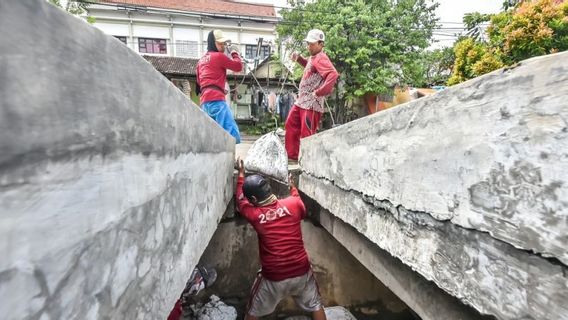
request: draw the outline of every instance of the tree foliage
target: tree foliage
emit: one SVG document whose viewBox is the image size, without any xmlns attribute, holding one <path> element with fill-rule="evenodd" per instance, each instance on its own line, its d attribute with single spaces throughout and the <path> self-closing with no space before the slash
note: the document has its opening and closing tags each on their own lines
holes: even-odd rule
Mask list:
<svg viewBox="0 0 568 320">
<path fill-rule="evenodd" d="M 442 49 L 429 50 L 422 52 L 418 58 L 413 62 L 404 66 L 408 69 L 403 71 L 412 75 L 409 77 L 415 80 L 409 84 L 415 87 L 427 87 L 445 85 L 451 73 L 455 58 L 453 49 L 449 47 L 446 47 Z"/>
<path fill-rule="evenodd" d="M 556 0 L 536 0 L 534 1 L 523 1 L 512 11 L 507 11 L 497 15 L 492 19 L 492 23 L 488 30 L 489 36 L 492 40 L 492 44 L 504 53 L 508 60 L 507 62 L 517 62 L 532 57 L 567 50 L 568 48 L 568 1 L 561 2 Z"/>
<path fill-rule="evenodd" d="M 470 37 L 458 41 L 454 46 L 456 61 L 448 85 L 456 84 L 531 57 L 567 50 L 568 46 L 568 1 L 556 0 L 522 0 L 520 1 L 509 1 L 504 4 L 507 10 L 491 16 L 487 32 L 489 40 L 485 43 Z"/>
<path fill-rule="evenodd" d="M 451 76 L 448 80 L 448 85 L 454 85 L 500 68 L 504 66 L 502 61 L 497 52 L 485 44 L 474 40 L 473 38 L 467 37 L 457 42 L 454 47 L 455 59 Z"/>
<path fill-rule="evenodd" d="M 86 15 L 88 11 L 87 10 L 90 4 L 96 2 L 96 0 L 83 1 L 77 0 L 48 0 L 48 2 L 55 6 L 60 8 L 73 15 L 78 16 Z M 94 23 L 95 21 L 94 17 L 88 16 L 86 18 L 89 23 Z"/>
<path fill-rule="evenodd" d="M 503 10 L 507 11 L 507 10 L 515 8 L 521 1 L 522 0 L 505 0 L 502 5 Z"/>
<path fill-rule="evenodd" d="M 472 13 L 466 13 L 463 18 L 463 22 L 465 27 L 467 31 L 467 35 L 475 40 L 480 41 L 484 41 L 484 33 L 483 24 L 491 20 L 491 14 L 483 14 L 476 12 Z"/>
<path fill-rule="evenodd" d="M 404 72 L 420 55 L 422 50 L 428 46 L 436 23 L 434 11 L 437 5 L 432 5 L 426 0 L 319 0 L 311 3 L 295 2 L 292 9 L 280 11 L 283 19 L 276 29 L 281 39 L 291 39 L 294 47 L 302 49 L 302 41 L 310 29 L 317 28 L 323 30 L 326 35 L 325 50 L 341 75 L 338 93 L 342 105 L 347 100 L 369 93 L 390 94 L 395 84 L 406 84 L 414 82 L 414 73 Z"/>
</svg>

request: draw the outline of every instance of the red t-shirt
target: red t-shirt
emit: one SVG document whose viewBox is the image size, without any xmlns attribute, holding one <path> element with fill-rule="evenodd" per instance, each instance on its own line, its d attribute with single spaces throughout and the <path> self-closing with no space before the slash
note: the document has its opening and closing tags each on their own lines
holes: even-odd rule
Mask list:
<svg viewBox="0 0 568 320">
<path fill-rule="evenodd" d="M 259 245 L 259 252 L 262 268 L 262 275 L 272 281 L 279 281 L 303 275 L 310 270 L 309 259 L 304 247 L 301 229 L 301 221 L 306 215 L 306 210 L 297 190 L 293 188 L 289 197 L 279 200 L 267 206 L 257 207 L 250 203 L 244 195 L 242 188 L 244 181 L 244 177 L 239 177 L 237 184 L 237 204 L 240 214 L 248 220 L 257 232 Z"/>
<path fill-rule="evenodd" d="M 238 53 L 234 52 L 232 54 L 232 59 L 228 57 L 222 52 L 207 52 L 198 62 L 196 70 L 197 82 L 201 88 L 200 103 L 203 104 L 204 102 L 220 100 L 225 100 L 225 93 L 220 90 L 225 90 L 226 75 L 227 69 L 237 72 L 242 71 L 242 63 Z"/>
</svg>

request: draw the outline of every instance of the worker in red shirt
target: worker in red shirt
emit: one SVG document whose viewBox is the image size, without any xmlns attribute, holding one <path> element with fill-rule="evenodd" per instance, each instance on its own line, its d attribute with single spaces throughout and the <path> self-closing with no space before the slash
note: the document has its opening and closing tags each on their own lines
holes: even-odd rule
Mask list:
<svg viewBox="0 0 568 320">
<path fill-rule="evenodd" d="M 225 53 L 229 40 L 224 36 L 221 30 L 214 30 L 208 33 L 207 52 L 199 61 L 197 65 L 197 83 L 199 86 L 201 108 L 232 136 L 236 139 L 236 144 L 240 143 L 240 133 L 229 106 L 225 99 L 227 92 L 225 89 L 227 69 L 237 72 L 242 70 L 243 66 L 236 46 L 231 46 L 230 53 L 231 59 Z"/>
<path fill-rule="evenodd" d="M 295 52 L 292 54 L 291 59 L 297 62 L 304 67 L 304 72 L 300 83 L 298 97 L 286 120 L 285 127 L 286 131 L 285 136 L 285 145 L 289 160 L 298 160 L 300 144 L 300 139 L 312 135 L 317 131 L 321 117 L 324 111 L 324 106 L 325 96 L 330 95 L 333 90 L 334 85 L 339 75 L 327 55 L 323 50 L 325 39 L 325 34 L 320 30 L 314 29 L 309 31 L 308 35 L 304 40 L 307 44 L 307 49 L 310 55 L 307 59 Z"/>
<path fill-rule="evenodd" d="M 306 209 L 294 184 L 290 181 L 290 196 L 279 200 L 272 192 L 268 181 L 259 175 L 252 175 L 245 178 L 245 174 L 243 160 L 237 159 L 239 172 L 236 192 L 237 206 L 240 213 L 254 228 L 257 233 L 259 246 L 259 254 L 262 268 L 253 284 L 246 314 L 245 320 L 253 320 L 272 313 L 280 301 L 288 296 L 293 297 L 298 305 L 304 310 L 312 313 L 313 319 L 320 320 L 326 319 L 318 287 L 312 271 L 308 256 L 304 247 L 301 229 L 301 220 L 306 217 Z"/>
</svg>

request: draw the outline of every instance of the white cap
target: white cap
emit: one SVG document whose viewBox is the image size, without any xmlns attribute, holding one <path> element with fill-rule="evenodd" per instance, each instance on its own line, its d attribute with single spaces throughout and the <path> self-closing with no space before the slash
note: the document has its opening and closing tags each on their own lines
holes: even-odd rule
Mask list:
<svg viewBox="0 0 568 320">
<path fill-rule="evenodd" d="M 216 42 L 223 42 L 230 41 L 227 37 L 226 38 L 221 30 L 214 30 L 213 32 L 215 39 Z"/>
<path fill-rule="evenodd" d="M 307 37 L 303 40 L 310 43 L 312 43 L 320 41 L 325 41 L 325 37 L 324 32 L 318 29 L 313 29 L 308 32 Z"/>
</svg>

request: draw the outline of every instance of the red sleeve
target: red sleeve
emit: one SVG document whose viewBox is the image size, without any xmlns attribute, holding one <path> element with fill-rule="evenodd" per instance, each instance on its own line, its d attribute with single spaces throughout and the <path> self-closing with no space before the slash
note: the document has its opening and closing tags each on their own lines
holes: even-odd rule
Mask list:
<svg viewBox="0 0 568 320">
<path fill-rule="evenodd" d="M 306 67 L 307 63 L 307 60 L 303 57 L 299 55 L 298 56 L 296 62 L 303 66 L 304 67 Z"/>
<path fill-rule="evenodd" d="M 241 215 L 250 221 L 252 219 L 252 215 L 254 212 L 255 207 L 248 200 L 244 195 L 243 190 L 244 178 L 239 176 L 237 181 L 236 196 L 237 207 Z"/>
<path fill-rule="evenodd" d="M 330 94 L 333 90 L 336 81 L 339 75 L 338 73 L 329 59 L 326 54 L 320 54 L 317 58 L 312 61 L 312 64 L 319 74 L 325 79 L 323 84 L 317 89 L 315 91 L 316 96 L 326 96 Z"/>
<path fill-rule="evenodd" d="M 292 187 L 290 190 L 290 196 L 295 197 L 300 197 L 299 193 L 296 187 Z"/>
<path fill-rule="evenodd" d="M 222 63 L 223 67 L 224 67 L 235 72 L 239 72 L 241 71 L 243 67 L 242 62 L 238 54 L 238 53 L 235 52 L 231 54 L 232 58 L 227 57 L 225 54 L 222 54 Z"/>
<path fill-rule="evenodd" d="M 305 206 L 303 202 L 297 189 L 298 188 L 292 187 L 290 190 L 290 197 L 287 199 L 291 199 L 295 205 L 296 211 L 298 211 L 298 213 L 301 219 L 303 219 L 306 217 L 307 213 Z"/>
</svg>

